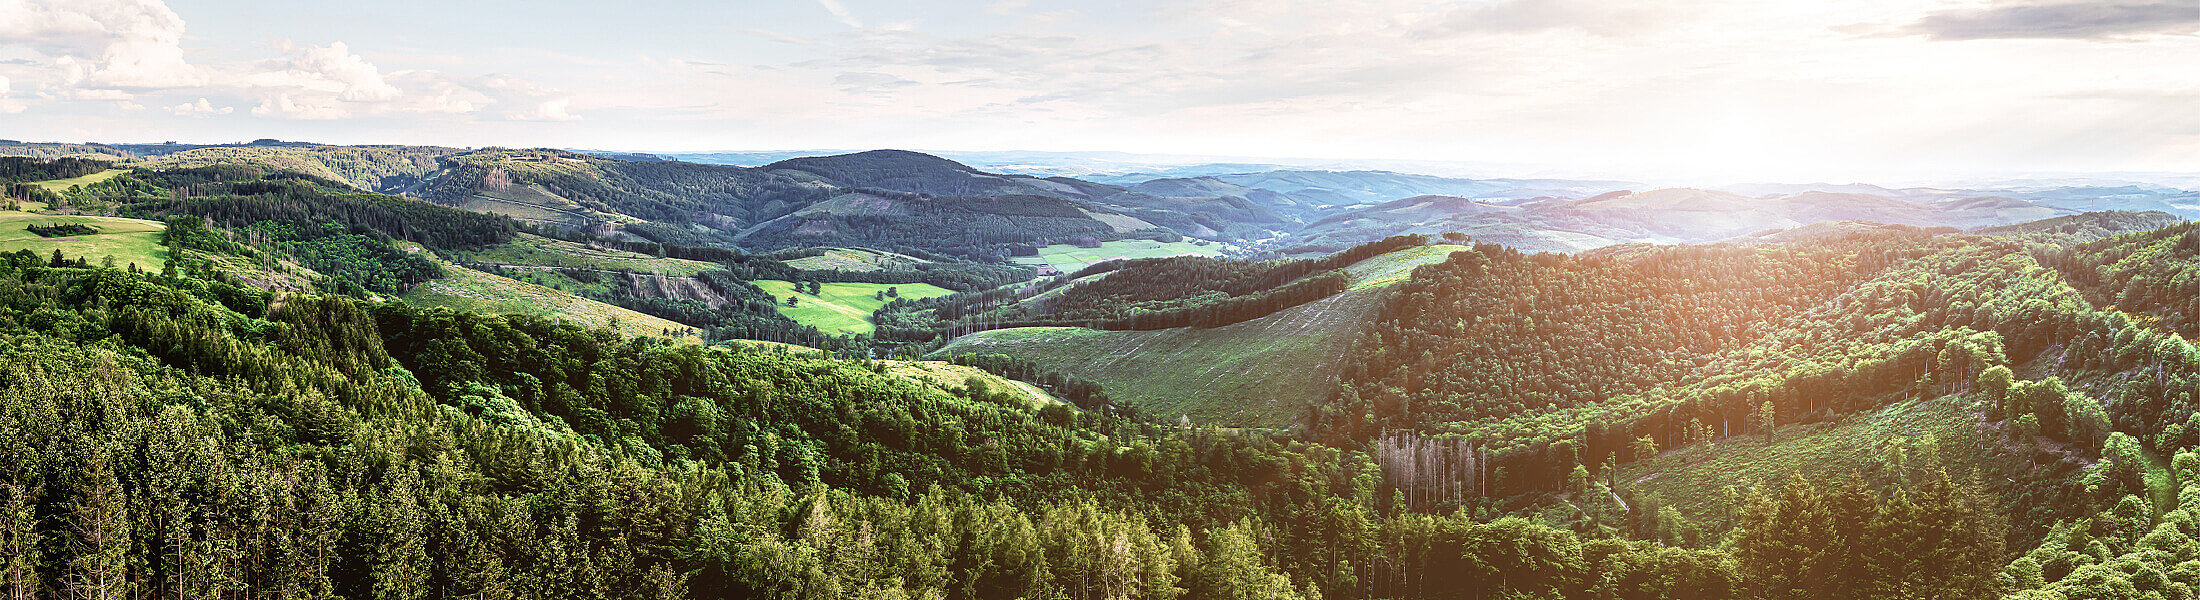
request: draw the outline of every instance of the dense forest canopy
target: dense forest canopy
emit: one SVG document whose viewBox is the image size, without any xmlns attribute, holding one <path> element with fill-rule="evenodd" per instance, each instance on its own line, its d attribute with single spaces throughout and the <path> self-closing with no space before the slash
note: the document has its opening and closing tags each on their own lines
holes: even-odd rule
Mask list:
<svg viewBox="0 0 2200 600">
<path fill-rule="evenodd" d="M 1254 261 L 1197 257 L 1108 261 L 1048 280 L 993 253 L 1071 233 L 1124 236 L 1066 198 L 838 189 L 817 179 L 853 176 L 824 168 L 750 170 L 539 151 L 398 149 L 132 169 L 62 195 L 73 211 L 156 220 L 164 265 L 114 265 L 98 256 L 22 251 L 0 254 L 0 588 L 8 597 L 683 598 L 2188 598 L 2200 581 L 2200 352 L 2191 343 L 2200 234 L 2184 223 L 2114 236 L 2159 217 L 2127 212 L 1970 234 L 1887 227 L 1750 245 L 1619 246 L 1575 254 L 1529 253 L 1460 236 L 1397 236 L 1312 259 Z M 1225 429 L 1123 406 L 1077 372 L 1004 355 L 952 356 L 953 366 L 908 360 L 964 331 L 1035 323 L 1133 330 L 1226 327 L 1344 292 L 1361 262 L 1438 243 L 1447 259 L 1399 273 L 1343 362 L 1337 390 L 1288 429 Z M 461 270 L 538 283 L 692 328 L 693 338 L 634 337 L 554 318 L 421 307 L 405 294 Z M 906 220 L 836 212 L 816 217 L 901 255 L 874 271 L 804 268 L 826 245 L 731 244 L 744 225 L 877 199 L 913 203 Z M 878 297 L 877 335 L 827 335 L 786 315 L 758 281 L 816 292 L 823 283 L 930 284 L 956 293 L 923 300 Z M 613 232 L 549 226 L 460 207 L 485 185 L 535 186 L 658 226 Z M 387 171 L 385 185 L 429 184 L 422 200 L 374 192 L 356 180 Z M 908 373 L 952 366 L 1000 375 L 942 382 Z M 575 263 L 528 263 L 519 243 L 571 252 Z M 926 230 L 977 214 L 1014 228 Z M 896 183 L 943 167 L 921 160 L 876 182 Z M 1804 466 L 1710 473 L 1736 459 Z M 899 246 L 927 233 L 954 243 Z"/>
</svg>

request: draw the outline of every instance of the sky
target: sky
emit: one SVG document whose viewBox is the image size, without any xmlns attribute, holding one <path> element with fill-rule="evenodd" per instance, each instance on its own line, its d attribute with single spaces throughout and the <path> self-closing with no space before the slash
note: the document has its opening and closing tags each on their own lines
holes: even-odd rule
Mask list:
<svg viewBox="0 0 2200 600">
<path fill-rule="evenodd" d="M 1797 181 L 1855 181 L 2055 172 L 2200 171 L 2200 0 L 2037 1 L 1499 0 L 870 1 L 864 0 L 665 2 L 468 1 L 252 2 L 205 0 L 0 0 L 0 138 L 31 141 L 216 143 L 265 138 L 333 143 L 534 146 L 645 151 L 902 148 L 942 150 L 1110 151 L 1231 156 L 1454 161 L 1536 172 Z"/>
</svg>

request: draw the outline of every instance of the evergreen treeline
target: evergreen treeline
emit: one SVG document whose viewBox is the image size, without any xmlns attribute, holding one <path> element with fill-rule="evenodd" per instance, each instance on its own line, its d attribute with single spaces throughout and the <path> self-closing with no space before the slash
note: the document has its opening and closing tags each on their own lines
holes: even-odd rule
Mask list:
<svg viewBox="0 0 2200 600">
<path fill-rule="evenodd" d="M 204 597 L 274 592 L 317 597 L 1024 598 L 1728 598 L 1789 581 L 1789 570 L 1748 561 L 1790 546 L 1685 549 L 1578 534 L 1519 518 L 1487 520 L 1412 512 L 1391 497 L 1367 454 L 1256 435 L 1143 424 L 1093 412 L 1036 407 L 974 381 L 951 393 L 886 374 L 878 363 L 669 344 L 529 318 L 484 316 L 327 296 L 279 295 L 191 277 L 52 266 L 34 256 L 0 262 L 0 432 L 0 590 L 112 599 L 171 594 Z M 1829 503 L 1812 513 L 1910 528 L 1938 521 L 1889 515 L 1962 514 L 1963 504 L 1920 493 L 1864 513 Z M 1938 582 L 1881 570 L 1871 579 L 1911 589 Z M 1977 579 L 1969 562 L 1931 573 Z M 1915 556 L 1936 557 L 1942 546 L 1910 544 Z"/>
<path fill-rule="evenodd" d="M 274 177 L 238 182 L 191 184 L 186 177 L 174 177 L 171 197 L 137 203 L 124 212 L 142 216 L 181 214 L 197 215 L 232 229 L 272 220 L 292 227 L 317 228 L 328 221 L 362 233 L 375 232 L 396 239 L 418 242 L 436 250 L 481 247 L 508 242 L 518 230 L 517 223 L 504 216 L 454 209 L 408 199 L 374 194 L 342 192 L 302 177 Z"/>
<path fill-rule="evenodd" d="M 1591 523 L 1621 507 L 1654 530 L 1686 530 L 1696 518 L 1738 523 L 1733 545 L 1746 577 L 1766 581 L 1745 515 L 1643 513 L 1654 498 L 1628 497 L 1610 477 L 1611 464 L 1650 459 L 1679 446 L 1722 446 L 1737 435 L 1777 439 L 1786 425 L 1836 420 L 1925 398 L 1948 397 L 1973 408 L 1986 444 L 1965 450 L 1976 469 L 1994 468 L 1982 519 L 2007 519 L 2015 547 L 2040 545 L 1986 586 L 2028 598 L 2183 597 L 2192 587 L 2177 569 L 2192 551 L 2190 519 L 2178 510 L 2188 472 L 2169 459 L 2200 445 L 2200 416 L 2190 390 L 2200 389 L 2200 352 L 2179 335 L 2182 273 L 2193 261 L 2186 225 L 2072 246 L 2017 239 L 1892 233 L 1821 240 L 1780 248 L 1697 247 L 1612 250 L 1577 256 L 1526 256 L 1486 245 L 1415 273 L 1357 353 L 1338 403 L 1309 410 L 1309 427 L 1323 440 L 1376 439 L 1382 464 L 1434 466 L 1446 479 L 1404 479 L 1413 505 L 1476 506 L 1506 498 L 1570 496 Z M 1897 560 L 1839 554 L 1840 527 L 1810 535 L 1807 522 L 1837 522 L 1800 499 L 1764 518 L 1811 542 L 1784 545 L 1814 551 L 1790 563 L 1828 565 L 1813 597 L 1934 595 L 1838 571 Z M 1900 504 L 1934 493 L 1932 484 L 1911 479 L 1867 493 L 1787 485 L 1788 492 L 1851 508 L 1846 514 L 1921 514 Z M 1941 528 L 1889 536 L 1864 548 L 1959 531 Z M 1605 510 L 1581 502 L 1584 494 L 1614 499 Z M 1936 562 L 1881 571 L 1926 572 L 1946 565 Z M 1992 596 L 1969 578 L 1971 590 L 1942 597 Z M 1949 561 L 1995 561 L 1990 553 L 1966 555 Z M 1845 526 L 1872 530 L 1868 519 Z"/>
<path fill-rule="evenodd" d="M 24 182 L 74 178 L 107 170 L 112 163 L 103 161 L 77 157 L 65 157 L 49 159 L 19 156 L 0 156 L 0 181 Z"/>
</svg>

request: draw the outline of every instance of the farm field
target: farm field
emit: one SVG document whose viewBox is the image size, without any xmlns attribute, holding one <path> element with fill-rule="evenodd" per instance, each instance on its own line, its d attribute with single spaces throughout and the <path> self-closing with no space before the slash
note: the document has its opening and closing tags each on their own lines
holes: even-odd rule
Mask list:
<svg viewBox="0 0 2200 600">
<path fill-rule="evenodd" d="M 953 291 L 928 284 L 823 283 L 819 296 L 795 291 L 793 282 L 774 280 L 758 280 L 753 283 L 777 299 L 777 309 L 781 314 L 801 323 L 814 326 L 829 334 L 868 334 L 876 330 L 869 317 L 887 301 L 875 298 L 875 293 L 894 287 L 901 298 L 917 299 L 948 295 Z M 786 306 L 785 301 L 790 295 L 800 298 L 795 306 Z"/>
<path fill-rule="evenodd" d="M 450 276 L 419 285 L 402 297 L 406 301 L 420 306 L 441 307 L 491 314 L 521 314 L 568 320 L 591 328 L 610 327 L 628 335 L 663 337 L 667 330 L 678 331 L 688 329 L 685 325 L 539 285 L 514 280 L 454 265 L 444 264 Z"/>
<path fill-rule="evenodd" d="M 1387 294 L 1380 287 L 1347 292 L 1250 321 L 1216 328 L 1183 328 L 1149 331 L 1108 331 L 1071 327 L 1041 327 L 994 330 L 963 336 L 935 354 L 1003 354 L 1031 359 L 1045 366 L 1098 382 L 1113 400 L 1127 403 L 1158 417 L 1189 416 L 1193 421 L 1230 426 L 1287 428 L 1306 405 L 1324 400 L 1334 387 L 1334 374 L 1351 342 Z"/>
<path fill-rule="evenodd" d="M 1150 240 L 1118 240 L 1104 242 L 1097 248 L 1086 248 L 1065 244 L 1050 245 L 1040 249 L 1037 256 L 1011 257 L 1013 263 L 1030 266 L 1051 266 L 1064 273 L 1070 273 L 1095 263 L 1121 258 L 1153 258 L 1185 255 L 1218 256 L 1222 254 L 1219 246 L 1214 244 L 1203 246 L 1188 242 L 1162 242 Z"/>
<path fill-rule="evenodd" d="M 909 270 L 920 264 L 932 262 L 911 256 L 878 250 L 858 248 L 831 248 L 822 255 L 786 261 L 789 266 L 806 270 L 834 270 L 856 272 L 866 272 L 884 270 Z"/>
<path fill-rule="evenodd" d="M 160 271 L 168 256 L 168 250 L 159 243 L 160 232 L 166 227 L 160 222 L 115 217 L 48 215 L 16 211 L 0 211 L 0 251 L 9 252 L 27 249 L 44 256 L 59 248 L 68 258 L 85 257 L 95 266 L 105 256 L 114 256 L 118 268 L 133 263 L 144 269 Z M 99 229 L 99 233 L 90 235 L 47 238 L 36 235 L 25 228 L 31 225 L 52 225 L 65 223 L 79 223 Z"/>
<path fill-rule="evenodd" d="M 125 173 L 128 169 L 111 168 L 103 171 L 73 178 L 50 180 L 35 182 L 37 186 L 53 192 L 64 192 L 71 186 L 88 185 L 112 179 Z"/>
<path fill-rule="evenodd" d="M 671 258 L 662 258 L 640 253 L 591 247 L 583 244 L 521 233 L 510 242 L 499 246 L 465 254 L 467 260 L 509 265 L 628 271 L 663 274 L 670 276 L 691 276 L 719 267 L 713 263 Z"/>
</svg>

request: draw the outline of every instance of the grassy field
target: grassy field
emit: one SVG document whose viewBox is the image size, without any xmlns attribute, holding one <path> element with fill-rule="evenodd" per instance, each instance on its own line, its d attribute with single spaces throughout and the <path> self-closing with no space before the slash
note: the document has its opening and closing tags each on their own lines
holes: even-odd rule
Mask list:
<svg viewBox="0 0 2200 600">
<path fill-rule="evenodd" d="M 1025 382 L 1004 378 L 974 367 L 957 365 L 943 361 L 897 361 L 887 361 L 887 373 L 919 381 L 935 388 L 960 394 L 966 392 L 966 383 L 969 377 L 976 376 L 987 382 L 989 388 L 995 391 L 1008 391 L 1023 399 L 1035 408 L 1050 403 L 1062 402 L 1040 388 Z"/>
<path fill-rule="evenodd" d="M 421 284 L 403 296 L 406 301 L 420 306 L 441 307 L 490 314 L 523 314 L 567 320 L 592 328 L 609 326 L 627 335 L 663 337 L 665 330 L 683 330 L 687 327 L 671 321 L 603 303 L 565 292 L 452 265 L 445 264 L 449 277 Z"/>
<path fill-rule="evenodd" d="M 594 248 L 583 244 L 526 234 L 521 234 L 508 243 L 466 255 L 467 260 L 501 264 L 607 270 L 624 270 L 645 273 L 658 273 L 670 276 L 690 276 L 717 268 L 716 264 L 699 261 L 657 257 L 645 254 L 618 250 Z"/>
<path fill-rule="evenodd" d="M 524 222 L 543 224 L 556 224 L 575 227 L 588 225 L 600 220 L 618 222 L 634 222 L 632 217 L 596 212 L 534 184 L 514 186 L 501 190 L 481 190 L 458 207 L 464 209 L 505 215 Z"/>
<path fill-rule="evenodd" d="M 789 266 L 806 270 L 835 270 L 857 272 L 865 272 L 883 270 L 911 270 L 918 264 L 931 262 L 906 255 L 872 249 L 852 248 L 831 248 L 821 255 L 786 261 Z"/>
<path fill-rule="evenodd" d="M 1346 267 L 1346 271 L 1353 277 L 1353 289 L 1387 286 L 1407 279 L 1415 267 L 1444 261 L 1454 252 L 1465 250 L 1463 246 L 1433 245 L 1410 248 L 1367 259 Z"/>
<path fill-rule="evenodd" d="M 1220 246 L 1212 243 L 1204 246 L 1189 242 L 1163 242 L 1148 240 L 1116 240 L 1102 243 L 1099 248 L 1085 248 L 1063 244 L 1052 245 L 1041 248 L 1037 256 L 1012 257 L 1012 263 L 1034 266 L 1051 266 L 1065 273 L 1073 272 L 1091 264 L 1119 258 L 1149 258 L 1186 255 L 1221 256 Z"/>
<path fill-rule="evenodd" d="M 98 265 L 103 257 L 113 256 L 118 267 L 134 263 L 147 270 L 160 271 L 168 255 L 167 249 L 159 244 L 159 233 L 166 227 L 160 222 L 112 217 L 45 215 L 16 211 L 0 211 L 0 251 L 8 252 L 29 249 L 45 257 L 58 248 L 69 258 L 85 257 L 94 265 Z M 99 229 L 99 233 L 91 235 L 49 238 L 41 237 L 25 229 L 31 225 L 49 225 L 78 222 Z"/>
<path fill-rule="evenodd" d="M 1837 421 L 1787 426 L 1778 429 L 1770 440 L 1761 435 L 1734 436 L 1709 444 L 1695 444 L 1667 452 L 1654 459 L 1623 464 L 1615 472 L 1621 491 L 1640 497 L 1655 497 L 1660 504 L 1676 508 L 1691 521 L 1723 529 L 1727 521 L 1725 487 L 1734 486 L 1745 491 L 1754 483 L 1778 485 L 1797 472 L 1809 476 L 1842 476 L 1869 464 L 1885 461 L 1880 451 L 1892 442 L 1910 444 L 1914 453 L 1929 440 L 1953 473 L 1979 472 L 1989 480 L 2024 476 L 2017 473 L 2002 473 L 2002 469 L 2024 470 L 2024 466 L 1996 460 L 1985 450 L 1990 439 L 1979 427 L 1980 418 L 1968 397 L 1949 396 L 1897 402 L 1877 410 L 1849 415 Z"/>
<path fill-rule="evenodd" d="M 41 181 L 34 184 L 49 191 L 58 192 L 66 191 L 70 186 L 89 185 L 108 180 L 123 174 L 127 169 L 111 169 L 100 172 L 73 178 Z"/>
<path fill-rule="evenodd" d="M 1348 292 L 1251 321 L 1215 328 L 1183 328 L 1149 331 L 1106 331 L 1069 327 L 1016 328 L 982 332 L 959 338 L 938 353 L 1017 355 L 1096 382 L 1116 401 L 1128 403 L 1157 416 L 1186 415 L 1198 422 L 1230 426 L 1289 427 L 1305 405 L 1326 400 L 1335 383 L 1334 373 L 1349 345 L 1385 296 L 1384 289 L 1365 289 Z"/>
<path fill-rule="evenodd" d="M 1458 247 L 1430 246 L 1407 249 L 1372 258 L 1348 268 L 1356 282 L 1346 293 L 1245 322 L 1216 328 L 1183 328 L 1153 331 L 1105 331 L 1068 327 L 1017 328 L 982 332 L 959 338 L 939 352 L 1016 355 L 1099 383 L 1111 397 L 1160 416 L 1186 415 L 1198 422 L 1229 426 L 1289 427 L 1307 404 L 1325 401 L 1334 388 L 1334 374 L 1349 347 L 1388 294 L 1387 287 L 1404 280 L 1415 266 L 1441 261 Z"/>
<path fill-rule="evenodd" d="M 875 329 L 868 318 L 887 301 L 874 298 L 876 293 L 890 287 L 896 288 L 900 298 L 917 299 L 948 295 L 953 291 L 928 284 L 823 283 L 821 293 L 817 295 L 794 291 L 794 283 L 776 280 L 761 280 L 752 282 L 779 300 L 778 312 L 801 323 L 814 326 L 829 334 L 869 334 Z M 790 296 L 800 297 L 796 306 L 787 306 L 784 300 Z"/>
</svg>

